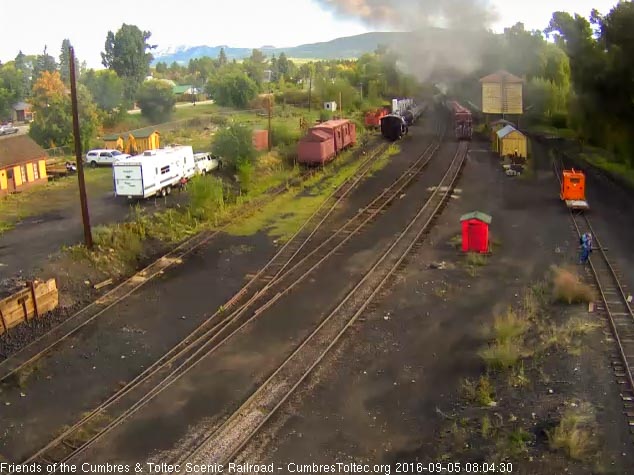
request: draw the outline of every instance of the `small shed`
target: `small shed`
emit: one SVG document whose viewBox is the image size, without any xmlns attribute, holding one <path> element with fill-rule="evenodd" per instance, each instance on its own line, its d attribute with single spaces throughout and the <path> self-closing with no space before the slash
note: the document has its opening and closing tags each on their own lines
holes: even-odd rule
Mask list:
<svg viewBox="0 0 634 475">
<path fill-rule="evenodd" d="M 125 152 L 132 155 L 141 153 L 147 150 L 155 150 L 160 148 L 160 133 L 155 130 L 147 130 L 143 131 L 133 132 L 129 134 Z"/>
<path fill-rule="evenodd" d="M 121 151 L 125 149 L 124 137 L 120 134 L 111 134 L 109 135 L 105 135 L 103 138 L 105 144 L 105 148 L 110 149 L 115 149 Z"/>
<path fill-rule="evenodd" d="M 0 139 L 0 195 L 17 192 L 39 183 L 45 183 L 48 181 L 46 168 L 47 153 L 27 135 L 20 135 Z"/>
<path fill-rule="evenodd" d="M 32 109 L 30 104 L 25 102 L 17 102 L 12 108 L 12 120 L 15 122 L 29 122 L 33 120 L 33 114 Z"/>
<path fill-rule="evenodd" d="M 508 125 L 515 127 L 515 124 L 509 121 L 504 119 L 500 119 L 493 122 L 489 124 L 490 130 L 490 138 L 492 146 L 492 151 L 499 152 L 498 147 L 497 132 L 503 128 Z"/>
<path fill-rule="evenodd" d="M 324 102 L 324 109 L 333 112 L 337 110 L 337 103 L 333 101 L 329 101 L 331 102 Z"/>
<path fill-rule="evenodd" d="M 489 227 L 492 220 L 492 216 L 479 211 L 475 211 L 464 215 L 460 218 L 462 229 L 462 252 L 469 252 L 487 253 L 489 250 Z"/>
<path fill-rule="evenodd" d="M 501 157 L 509 156 L 515 156 L 515 154 L 520 157 L 527 158 L 527 139 L 524 134 L 509 124 L 496 132 L 497 138 L 497 150 Z"/>
<path fill-rule="evenodd" d="M 254 130 L 252 137 L 252 143 L 256 151 L 264 151 L 268 149 L 269 143 L 268 130 Z"/>
</svg>

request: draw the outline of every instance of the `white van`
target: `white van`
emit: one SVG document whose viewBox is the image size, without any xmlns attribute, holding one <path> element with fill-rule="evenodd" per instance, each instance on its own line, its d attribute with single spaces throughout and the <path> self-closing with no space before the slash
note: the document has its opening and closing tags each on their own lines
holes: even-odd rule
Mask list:
<svg viewBox="0 0 634 475">
<path fill-rule="evenodd" d="M 171 189 L 194 176 L 196 171 L 192 146 L 177 146 L 168 148 L 146 151 L 141 155 L 119 159 L 113 164 L 113 177 L 116 196 L 125 196 L 129 198 L 147 198 L 153 196 L 164 196 L 171 193 Z"/>
<path fill-rule="evenodd" d="M 196 173 L 204 175 L 219 167 L 219 159 L 210 153 L 204 152 L 206 153 L 194 153 L 194 159 L 196 167 Z"/>
</svg>

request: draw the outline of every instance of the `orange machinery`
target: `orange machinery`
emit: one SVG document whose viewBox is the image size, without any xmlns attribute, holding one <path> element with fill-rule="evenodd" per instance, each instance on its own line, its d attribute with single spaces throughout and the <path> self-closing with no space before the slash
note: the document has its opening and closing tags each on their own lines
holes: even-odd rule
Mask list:
<svg viewBox="0 0 634 475">
<path fill-rule="evenodd" d="M 582 171 L 570 170 L 564 170 L 562 176 L 560 198 L 564 201 L 569 208 L 583 210 L 589 209 L 589 206 L 586 200 L 585 193 L 585 175 Z"/>
</svg>

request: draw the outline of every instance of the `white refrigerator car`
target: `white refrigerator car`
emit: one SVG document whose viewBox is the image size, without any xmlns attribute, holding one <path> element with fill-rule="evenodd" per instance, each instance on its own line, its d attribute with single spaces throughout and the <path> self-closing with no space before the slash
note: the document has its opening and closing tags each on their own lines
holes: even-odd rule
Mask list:
<svg viewBox="0 0 634 475">
<path fill-rule="evenodd" d="M 130 198 L 147 198 L 153 196 L 165 196 L 171 192 L 172 187 L 178 186 L 183 178 L 187 180 L 194 176 L 196 170 L 192 146 L 175 146 L 167 148 L 146 151 L 141 155 L 119 159 L 113 164 L 113 175 L 115 192 L 115 196 L 124 196 Z"/>
</svg>

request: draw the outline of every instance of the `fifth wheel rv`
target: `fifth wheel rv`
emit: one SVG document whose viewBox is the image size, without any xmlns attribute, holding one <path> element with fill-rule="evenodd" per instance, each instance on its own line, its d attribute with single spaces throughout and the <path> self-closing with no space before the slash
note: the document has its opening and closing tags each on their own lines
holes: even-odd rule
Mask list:
<svg viewBox="0 0 634 475">
<path fill-rule="evenodd" d="M 124 196 L 130 198 L 146 198 L 154 196 L 165 196 L 170 194 L 172 188 L 181 184 L 183 180 L 187 180 L 194 176 L 196 170 L 192 146 L 175 146 L 167 148 L 146 151 L 142 154 L 117 160 L 113 167 L 113 175 L 115 191 L 115 196 Z"/>
</svg>

